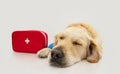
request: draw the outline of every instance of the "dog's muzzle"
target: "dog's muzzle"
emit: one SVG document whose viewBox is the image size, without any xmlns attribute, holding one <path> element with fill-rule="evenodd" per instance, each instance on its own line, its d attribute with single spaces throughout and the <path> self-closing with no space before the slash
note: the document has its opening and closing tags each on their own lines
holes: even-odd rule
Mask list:
<svg viewBox="0 0 120 74">
<path fill-rule="evenodd" d="M 64 54 L 61 48 L 59 47 L 55 48 L 51 51 L 51 59 L 54 61 L 59 62 L 64 56 Z"/>
<path fill-rule="evenodd" d="M 65 58 L 64 60 L 65 55 L 62 49 L 62 47 L 58 47 L 54 48 L 51 52 L 51 55 L 50 64 L 56 66 L 61 66 L 59 67 L 65 66 L 66 62 L 65 64 Z"/>
</svg>

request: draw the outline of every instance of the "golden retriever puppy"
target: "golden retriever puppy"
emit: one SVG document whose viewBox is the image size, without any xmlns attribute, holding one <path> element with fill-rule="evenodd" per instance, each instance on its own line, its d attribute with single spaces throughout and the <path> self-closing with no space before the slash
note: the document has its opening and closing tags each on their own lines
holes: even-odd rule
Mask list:
<svg viewBox="0 0 120 74">
<path fill-rule="evenodd" d="M 55 40 L 53 49 L 52 50 L 48 48 L 45 48 L 41 50 L 37 53 L 39 57 L 43 58 L 48 57 L 49 59 L 50 64 L 62 67 L 65 67 L 70 66 L 84 59 L 85 59 L 89 62 L 91 63 L 95 63 L 99 61 L 101 57 L 102 44 L 101 44 L 102 42 L 99 35 L 97 33 L 91 26 L 84 23 L 76 23 L 69 25 L 64 31 L 59 33 L 55 36 Z"/>
</svg>

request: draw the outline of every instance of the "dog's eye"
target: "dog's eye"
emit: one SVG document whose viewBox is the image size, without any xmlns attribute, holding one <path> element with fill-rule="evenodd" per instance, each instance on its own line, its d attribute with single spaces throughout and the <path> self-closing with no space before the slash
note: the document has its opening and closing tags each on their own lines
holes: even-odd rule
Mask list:
<svg viewBox="0 0 120 74">
<path fill-rule="evenodd" d="M 73 45 L 81 45 L 81 44 L 75 41 L 74 40 Z"/>
<path fill-rule="evenodd" d="M 60 39 L 63 40 L 65 38 L 61 36 Z"/>
</svg>

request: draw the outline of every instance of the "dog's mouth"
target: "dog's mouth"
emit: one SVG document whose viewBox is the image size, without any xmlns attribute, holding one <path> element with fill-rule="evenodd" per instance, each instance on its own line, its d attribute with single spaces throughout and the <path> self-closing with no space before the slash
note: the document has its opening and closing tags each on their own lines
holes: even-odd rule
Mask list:
<svg viewBox="0 0 120 74">
<path fill-rule="evenodd" d="M 55 60 L 51 58 L 49 62 L 51 64 L 49 65 L 60 67 L 66 67 L 67 65 L 65 61 L 62 61 L 65 59 Z"/>
</svg>

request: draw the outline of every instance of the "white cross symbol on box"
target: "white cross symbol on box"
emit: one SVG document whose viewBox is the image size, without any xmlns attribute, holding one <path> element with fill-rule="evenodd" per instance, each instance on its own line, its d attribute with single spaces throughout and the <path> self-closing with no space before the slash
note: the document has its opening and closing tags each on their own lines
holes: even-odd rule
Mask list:
<svg viewBox="0 0 120 74">
<path fill-rule="evenodd" d="M 25 40 L 26 45 L 27 44 L 31 41 L 27 38 Z"/>
</svg>

